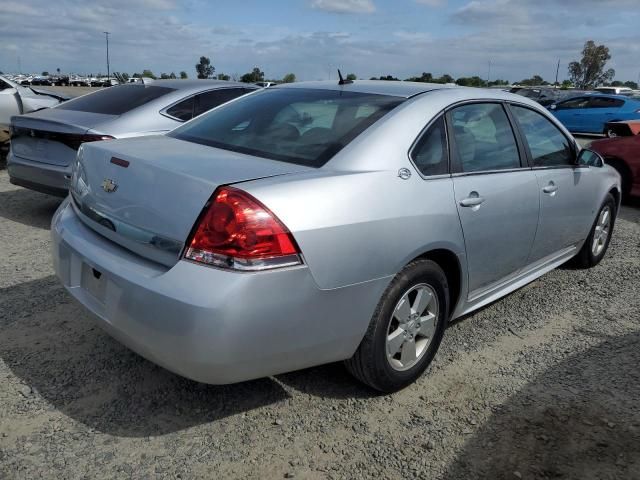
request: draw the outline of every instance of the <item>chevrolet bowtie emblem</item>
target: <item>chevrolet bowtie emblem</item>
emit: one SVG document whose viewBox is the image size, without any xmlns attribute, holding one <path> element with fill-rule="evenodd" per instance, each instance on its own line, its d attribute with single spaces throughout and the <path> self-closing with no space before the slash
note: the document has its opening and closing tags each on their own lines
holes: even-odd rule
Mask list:
<svg viewBox="0 0 640 480">
<path fill-rule="evenodd" d="M 118 186 L 113 180 L 106 178 L 102 183 L 102 188 L 105 192 L 109 193 L 113 193 L 117 190 Z"/>
</svg>

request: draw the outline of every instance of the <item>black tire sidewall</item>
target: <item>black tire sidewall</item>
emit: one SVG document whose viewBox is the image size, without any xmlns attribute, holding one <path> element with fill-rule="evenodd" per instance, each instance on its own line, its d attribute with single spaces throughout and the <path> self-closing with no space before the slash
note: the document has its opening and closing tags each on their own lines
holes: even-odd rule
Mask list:
<svg viewBox="0 0 640 480">
<path fill-rule="evenodd" d="M 394 280 L 386 292 L 382 300 L 375 319 L 376 327 L 372 344 L 373 366 L 376 372 L 376 377 L 382 381 L 381 389 L 389 391 L 397 390 L 411 383 L 420 376 L 432 361 L 438 349 L 447 323 L 449 308 L 449 294 L 446 276 L 442 270 L 435 262 L 427 260 L 414 262 L 405 268 Z M 439 310 L 434 337 L 428 347 L 427 351 L 416 365 L 405 371 L 400 371 L 393 369 L 386 357 L 386 338 L 393 311 L 401 297 L 412 287 L 422 283 L 427 284 L 433 288 L 438 298 Z"/>
</svg>

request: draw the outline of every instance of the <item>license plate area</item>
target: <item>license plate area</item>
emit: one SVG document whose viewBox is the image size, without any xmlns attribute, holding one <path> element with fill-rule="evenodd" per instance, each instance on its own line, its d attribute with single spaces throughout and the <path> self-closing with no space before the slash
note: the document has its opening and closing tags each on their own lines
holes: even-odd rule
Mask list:
<svg viewBox="0 0 640 480">
<path fill-rule="evenodd" d="M 81 279 L 81 286 L 84 290 L 101 303 L 104 303 L 107 280 L 101 272 L 87 264 L 83 262 L 82 266 Z"/>
</svg>

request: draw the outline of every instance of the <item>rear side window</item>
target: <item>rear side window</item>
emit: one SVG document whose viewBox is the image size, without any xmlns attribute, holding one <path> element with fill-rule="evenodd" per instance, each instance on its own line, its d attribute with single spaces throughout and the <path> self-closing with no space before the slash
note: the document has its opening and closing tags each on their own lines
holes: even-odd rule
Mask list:
<svg viewBox="0 0 640 480">
<path fill-rule="evenodd" d="M 195 101 L 195 97 L 191 97 L 174 105 L 166 110 L 166 114 L 178 119 L 184 121 L 190 120 L 193 116 Z"/>
<path fill-rule="evenodd" d="M 591 97 L 589 104 L 589 108 L 618 108 L 624 106 L 624 100 L 614 98 L 606 97 Z"/>
<path fill-rule="evenodd" d="M 94 93 L 76 98 L 54 107 L 59 109 L 113 115 L 120 115 L 146 104 L 175 90 L 171 88 L 149 85 L 131 84 L 111 87 Z"/>
<path fill-rule="evenodd" d="M 401 103 L 405 99 L 391 96 L 334 90 L 291 88 L 270 88 L 237 100 L 199 117 L 173 131 L 169 135 L 183 140 L 261 157 L 319 168 L 361 133 L 388 112 Z"/>
<path fill-rule="evenodd" d="M 233 99 L 252 91 L 252 89 L 238 88 L 225 88 L 202 93 L 196 96 L 196 100 L 194 113 L 194 117 L 199 115 Z"/>
<path fill-rule="evenodd" d="M 425 176 L 445 174 L 448 172 L 448 161 L 447 148 L 444 118 L 442 116 L 433 123 L 419 140 L 411 153 L 411 157 L 419 171 Z"/>
<path fill-rule="evenodd" d="M 450 111 L 453 138 L 457 163 L 462 172 L 472 172 L 520 168 L 520 158 L 515 137 L 507 116 L 501 104 L 493 103 L 466 104 Z"/>
<path fill-rule="evenodd" d="M 527 108 L 512 105 L 511 109 L 526 139 L 532 158 L 534 166 L 538 167 L 543 166 L 563 166 L 572 165 L 574 156 L 568 139 L 555 125 L 539 113 Z"/>
<path fill-rule="evenodd" d="M 589 97 L 578 97 L 580 98 L 575 98 L 561 102 L 561 103 L 557 104 L 556 109 L 576 109 L 587 108 L 589 103 Z"/>
</svg>

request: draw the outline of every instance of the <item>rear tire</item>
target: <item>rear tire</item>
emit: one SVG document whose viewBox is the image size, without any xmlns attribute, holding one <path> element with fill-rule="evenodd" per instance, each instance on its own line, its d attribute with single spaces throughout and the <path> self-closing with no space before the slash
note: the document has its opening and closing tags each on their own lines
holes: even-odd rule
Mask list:
<svg viewBox="0 0 640 480">
<path fill-rule="evenodd" d="M 413 261 L 397 274 L 385 291 L 373 315 L 367 331 L 359 347 L 351 359 L 345 361 L 346 368 L 353 376 L 370 387 L 383 392 L 392 392 L 403 388 L 414 382 L 424 371 L 433 359 L 441 342 L 449 312 L 449 292 L 446 275 L 437 263 L 426 259 Z"/>
<path fill-rule="evenodd" d="M 597 215 L 590 232 L 581 249 L 574 259 L 575 266 L 579 268 L 591 268 L 598 264 L 604 257 L 608 248 L 612 235 L 615 222 L 617 205 L 614 198 L 611 194 L 608 193 Z"/>
</svg>

